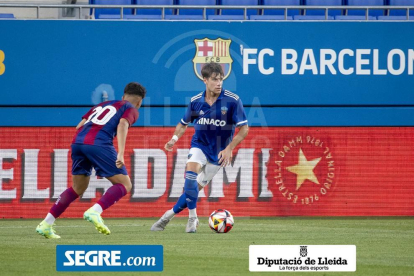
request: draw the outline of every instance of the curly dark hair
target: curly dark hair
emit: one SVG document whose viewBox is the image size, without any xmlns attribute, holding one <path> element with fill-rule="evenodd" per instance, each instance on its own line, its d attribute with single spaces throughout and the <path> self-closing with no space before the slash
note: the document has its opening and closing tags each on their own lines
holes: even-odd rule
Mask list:
<svg viewBox="0 0 414 276">
<path fill-rule="evenodd" d="M 137 82 L 131 82 L 127 84 L 124 90 L 124 94 L 140 96 L 140 97 L 145 98 L 146 94 L 146 89 L 142 85 Z"/>
</svg>

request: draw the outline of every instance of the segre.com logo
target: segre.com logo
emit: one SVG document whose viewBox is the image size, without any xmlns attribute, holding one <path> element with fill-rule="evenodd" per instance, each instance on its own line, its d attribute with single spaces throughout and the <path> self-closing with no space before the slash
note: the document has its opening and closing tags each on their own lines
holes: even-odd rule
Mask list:
<svg viewBox="0 0 414 276">
<path fill-rule="evenodd" d="M 59 271 L 155 271 L 163 271 L 163 245 L 57 245 L 56 250 L 56 270 Z"/>
</svg>

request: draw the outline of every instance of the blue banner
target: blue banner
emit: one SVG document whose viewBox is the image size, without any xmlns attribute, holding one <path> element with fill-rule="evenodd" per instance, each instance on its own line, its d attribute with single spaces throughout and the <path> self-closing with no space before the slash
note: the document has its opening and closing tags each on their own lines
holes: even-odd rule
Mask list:
<svg viewBox="0 0 414 276">
<path fill-rule="evenodd" d="M 245 104 L 252 104 L 255 99 L 264 104 L 307 105 L 343 105 L 414 104 L 414 95 L 411 91 L 413 80 L 414 49 L 413 22 L 305 22 L 232 22 L 154 22 L 118 21 L 114 22 L 90 21 L 1 21 L 0 49 L 4 52 L 5 71 L 0 77 L 1 104 L 28 105 L 58 104 L 63 105 L 88 105 L 101 100 L 103 91 L 107 93 L 109 98 L 121 98 L 125 84 L 131 81 L 141 81 L 148 89 L 151 104 L 186 104 L 186 99 L 205 88 L 199 73 L 200 65 L 213 60 L 222 64 L 226 74 L 225 87 L 240 96 Z"/>
<path fill-rule="evenodd" d="M 174 126 L 182 115 L 182 111 L 191 97 L 205 89 L 200 70 L 204 63 L 214 61 L 221 64 L 225 73 L 224 88 L 238 94 L 246 107 L 277 108 L 291 108 L 299 116 L 292 119 L 296 125 L 359 125 L 360 112 L 353 112 L 355 108 L 382 108 L 383 116 L 368 119 L 364 124 L 383 125 L 408 125 L 399 114 L 408 112 L 413 116 L 414 96 L 412 92 L 414 59 L 414 22 L 194 22 L 93 21 L 7 21 L 0 21 L 0 108 L 17 107 L 8 115 L 17 122 L 24 121 L 24 117 L 30 117 L 33 110 L 23 109 L 27 107 L 45 108 L 41 112 L 49 115 L 41 116 L 37 125 L 76 125 L 73 118 L 65 118 L 57 124 L 61 108 L 87 108 L 104 100 L 121 99 L 125 84 L 137 80 L 147 88 L 148 94 L 144 102 L 144 109 L 170 107 L 169 114 L 163 113 L 154 125 Z M 300 108 L 329 108 L 331 118 L 301 123 L 300 118 L 308 117 L 306 110 Z M 281 125 L 274 115 L 267 118 L 267 125 L 274 126 Z M 350 114 L 349 119 L 336 121 L 343 113 Z M 158 110 L 147 110 L 145 114 L 158 114 Z M 10 124 L 0 119 L 0 126 Z"/>
<path fill-rule="evenodd" d="M 59 271 L 159 271 L 163 271 L 163 245 L 57 245 L 56 250 L 56 270 Z"/>
</svg>

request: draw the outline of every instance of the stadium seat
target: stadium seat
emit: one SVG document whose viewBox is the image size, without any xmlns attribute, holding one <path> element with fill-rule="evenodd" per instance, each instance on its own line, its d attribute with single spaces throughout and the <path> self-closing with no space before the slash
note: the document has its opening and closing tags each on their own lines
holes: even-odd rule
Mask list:
<svg viewBox="0 0 414 276">
<path fill-rule="evenodd" d="M 342 6 L 342 0 L 304 0 L 304 5 L 309 6 Z M 305 15 L 325 15 L 325 10 L 323 9 L 305 9 Z M 331 16 L 342 15 L 343 11 L 344 10 L 336 9 L 330 9 L 327 14 Z"/>
<path fill-rule="evenodd" d="M 325 15 L 297 15 L 293 17 L 295 21 L 296 20 L 334 20 L 334 17 L 332 16 L 327 16 L 327 18 L 325 18 Z"/>
<path fill-rule="evenodd" d="M 180 9 L 177 11 L 177 15 L 169 16 L 165 18 L 167 19 L 180 20 L 204 20 L 203 9 Z M 182 6 L 190 5 L 194 6 L 198 5 L 203 6 L 213 6 L 217 4 L 215 0 L 196 0 L 198 1 L 190 0 L 177 0 L 177 5 Z M 214 9 L 206 9 L 206 16 L 216 14 L 216 10 Z"/>
<path fill-rule="evenodd" d="M 6 13 L 0 13 L 0 19 L 16 19 L 14 16 L 14 14 Z"/>
<path fill-rule="evenodd" d="M 120 15 L 114 14 L 100 14 L 98 18 L 96 19 L 112 20 L 119 20 L 121 19 Z M 123 17 L 125 20 L 127 16 L 132 16 L 130 15 L 124 15 Z"/>
<path fill-rule="evenodd" d="M 124 19 L 131 20 L 162 20 L 162 15 L 157 15 L 146 14 L 142 15 L 126 15 L 125 14 Z"/>
<path fill-rule="evenodd" d="M 414 16 L 414 4 L 414 0 L 389 0 L 389 5 L 392 6 L 411 6 L 413 9 L 410 9 L 409 14 L 410 16 Z M 392 16 L 404 16 L 406 17 L 407 10 L 405 9 L 390 9 L 389 11 L 389 15 Z M 383 19 L 386 20 L 388 19 Z"/>
<path fill-rule="evenodd" d="M 151 20 L 156 19 L 161 19 L 162 17 L 162 8 L 158 9 L 142 9 L 137 8 L 136 11 L 135 15 L 128 19 L 147 19 Z M 174 0 L 134 0 L 135 2 L 134 4 L 139 6 L 140 5 L 148 5 L 156 6 L 160 5 L 163 6 L 168 5 L 172 5 L 174 4 Z M 172 15 L 173 13 L 173 9 L 165 9 L 165 14 L 163 15 Z"/>
<path fill-rule="evenodd" d="M 407 17 L 408 16 L 379 16 L 378 15 L 377 20 L 397 21 L 400 20 L 407 20 Z M 414 20 L 414 16 L 409 16 L 409 19 L 408 20 L 410 21 Z"/>
<path fill-rule="evenodd" d="M 262 5 L 265 6 L 296 6 L 300 7 L 301 0 L 262 0 Z M 285 10 L 281 9 L 263 9 L 263 15 L 267 16 L 270 15 L 282 16 L 285 14 Z M 289 9 L 287 12 L 287 16 L 290 16 L 292 20 L 294 15 L 300 15 L 301 11 L 300 9 Z M 254 17 L 250 17 L 251 20 L 255 20 L 256 16 L 255 14 Z M 269 19 L 272 17 L 268 17 Z"/>
<path fill-rule="evenodd" d="M 245 20 L 244 15 L 210 15 L 206 18 L 208 18 L 208 20 Z M 246 16 L 246 20 L 250 19 L 249 18 L 249 16 Z"/>
<path fill-rule="evenodd" d="M 259 2 L 258 0 L 221 0 L 221 5 L 224 6 L 258 6 Z M 240 8 L 242 9 L 221 9 L 221 11 L 220 15 L 222 16 L 226 16 L 231 15 L 231 16 L 238 15 L 244 15 L 244 9 Z M 247 16 L 254 15 L 258 15 L 259 13 L 259 9 L 248 9 L 247 12 Z M 242 21 L 245 18 L 243 17 Z M 226 18 L 230 18 L 232 17 L 228 17 Z"/>
<path fill-rule="evenodd" d="M 293 16 L 287 16 L 286 19 L 284 15 L 252 15 L 248 18 L 251 20 L 271 20 L 275 21 L 282 20 L 293 20 Z"/>
<path fill-rule="evenodd" d="M 347 0 L 347 5 L 350 6 L 384 6 L 385 4 L 384 0 Z M 362 16 L 366 15 L 366 10 L 364 9 L 348 9 L 346 15 L 358 16 Z M 384 15 L 385 10 L 383 9 L 370 9 L 369 12 L 369 16 L 380 16 Z"/>
<path fill-rule="evenodd" d="M 94 14 L 96 19 L 120 19 L 120 15 L 121 13 L 120 9 L 106 9 L 100 8 L 102 9 L 97 8 L 99 9 L 94 9 Z M 90 4 L 99 5 L 131 5 L 133 1 L 129 0 L 90 0 Z M 123 15 L 131 15 L 132 13 L 132 9 L 124 9 L 123 11 Z"/>
<path fill-rule="evenodd" d="M 202 15 L 165 15 L 165 19 L 168 20 L 195 20 L 199 21 L 200 20 L 204 20 L 204 16 Z"/>
<path fill-rule="evenodd" d="M 351 15 L 347 16 L 339 15 L 340 16 L 335 16 L 335 20 L 345 20 L 362 21 L 366 21 L 367 19 L 365 15 Z M 368 20 L 376 20 L 376 17 L 374 16 L 368 16 Z"/>
</svg>

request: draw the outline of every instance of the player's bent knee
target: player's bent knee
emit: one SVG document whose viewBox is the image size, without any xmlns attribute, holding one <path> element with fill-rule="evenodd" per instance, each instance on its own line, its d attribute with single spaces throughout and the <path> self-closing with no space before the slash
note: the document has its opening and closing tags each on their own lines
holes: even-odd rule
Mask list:
<svg viewBox="0 0 414 276">
<path fill-rule="evenodd" d="M 124 182 L 119 182 L 115 184 L 122 184 L 125 188 L 128 194 L 131 190 L 132 188 L 132 183 L 129 181 L 122 181 Z"/>
<path fill-rule="evenodd" d="M 191 162 L 187 163 L 186 167 L 186 171 L 190 171 L 198 174 L 199 172 L 200 174 L 201 169 L 201 165 L 198 163 L 194 162 Z"/>
<path fill-rule="evenodd" d="M 132 184 L 130 182 L 126 183 L 120 183 L 124 185 L 127 192 L 128 194 L 130 192 L 132 188 Z"/>
<path fill-rule="evenodd" d="M 74 185 L 72 187 L 76 194 L 80 196 L 86 191 L 87 187 L 81 187 Z"/>
<path fill-rule="evenodd" d="M 127 193 L 131 191 L 132 187 L 132 184 L 128 175 L 126 175 L 118 174 L 107 178 L 113 185 L 117 184 L 121 184 L 124 185 L 125 189 L 126 189 Z"/>
<path fill-rule="evenodd" d="M 89 182 L 90 177 L 86 175 L 73 175 L 72 178 L 73 183 L 72 187 L 75 192 L 79 195 L 82 195 L 86 190 L 88 188 Z"/>
</svg>

